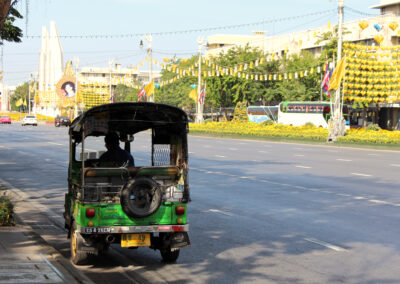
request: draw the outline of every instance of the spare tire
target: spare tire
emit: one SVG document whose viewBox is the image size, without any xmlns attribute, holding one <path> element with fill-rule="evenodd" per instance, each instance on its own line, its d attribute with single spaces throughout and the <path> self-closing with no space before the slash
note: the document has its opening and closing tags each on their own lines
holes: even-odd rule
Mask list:
<svg viewBox="0 0 400 284">
<path fill-rule="evenodd" d="M 133 218 L 142 218 L 147 217 L 155 213 L 158 209 L 161 203 L 162 199 L 162 192 L 158 184 L 153 179 L 145 177 L 140 177 L 128 183 L 122 191 L 121 196 L 121 205 L 124 212 L 129 216 Z"/>
</svg>

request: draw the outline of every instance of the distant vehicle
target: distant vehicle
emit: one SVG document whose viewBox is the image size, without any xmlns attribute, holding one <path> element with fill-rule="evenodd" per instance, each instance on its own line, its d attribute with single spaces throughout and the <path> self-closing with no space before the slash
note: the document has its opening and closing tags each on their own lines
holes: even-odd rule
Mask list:
<svg viewBox="0 0 400 284">
<path fill-rule="evenodd" d="M 37 126 L 38 122 L 37 121 L 37 117 L 34 115 L 26 115 L 22 120 L 22 126 L 29 125 Z"/>
<path fill-rule="evenodd" d="M 247 109 L 247 113 L 249 122 L 255 122 L 259 123 L 270 120 L 275 122 L 277 121 L 278 113 L 278 106 L 249 106 Z"/>
<path fill-rule="evenodd" d="M 69 117 L 65 116 L 57 116 L 55 119 L 55 127 L 59 127 L 63 125 L 65 126 L 69 126 L 71 125 L 71 121 Z"/>
<path fill-rule="evenodd" d="M 0 124 L 11 124 L 11 120 L 10 116 L 6 115 L 2 115 L 1 117 L 0 115 Z"/>
<path fill-rule="evenodd" d="M 285 125 L 301 126 L 311 122 L 314 126 L 328 128 L 328 121 L 331 116 L 331 106 L 330 102 L 282 102 L 279 104 L 278 117 L 278 123 L 287 124 Z M 346 120 L 346 124 L 347 128 L 349 127 L 348 118 L 348 110 L 347 106 L 343 106 L 343 114 Z"/>
</svg>

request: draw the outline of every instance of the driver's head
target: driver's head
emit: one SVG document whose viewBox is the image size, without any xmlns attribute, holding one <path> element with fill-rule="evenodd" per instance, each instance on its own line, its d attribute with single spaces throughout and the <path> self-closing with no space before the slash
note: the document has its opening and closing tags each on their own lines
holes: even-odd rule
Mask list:
<svg viewBox="0 0 400 284">
<path fill-rule="evenodd" d="M 113 132 L 111 132 L 106 135 L 104 140 L 107 147 L 115 147 L 119 146 L 119 137 L 117 133 Z"/>
</svg>

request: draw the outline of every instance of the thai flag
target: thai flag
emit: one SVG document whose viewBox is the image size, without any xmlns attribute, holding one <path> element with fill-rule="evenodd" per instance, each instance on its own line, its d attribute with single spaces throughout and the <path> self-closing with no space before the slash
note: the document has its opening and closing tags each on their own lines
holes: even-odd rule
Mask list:
<svg viewBox="0 0 400 284">
<path fill-rule="evenodd" d="M 204 104 L 205 96 L 205 88 L 203 88 L 200 93 L 199 96 L 199 100 L 198 100 L 200 104 Z"/>
<path fill-rule="evenodd" d="M 327 94 L 328 98 L 330 98 L 329 83 L 330 79 L 332 75 L 334 67 L 333 69 L 331 65 L 327 60 L 324 76 L 321 85 L 321 89 Z"/>
<path fill-rule="evenodd" d="M 143 101 L 146 101 L 146 94 L 144 88 L 143 89 L 142 88 L 138 94 L 138 102 L 142 101 L 143 98 Z"/>
</svg>

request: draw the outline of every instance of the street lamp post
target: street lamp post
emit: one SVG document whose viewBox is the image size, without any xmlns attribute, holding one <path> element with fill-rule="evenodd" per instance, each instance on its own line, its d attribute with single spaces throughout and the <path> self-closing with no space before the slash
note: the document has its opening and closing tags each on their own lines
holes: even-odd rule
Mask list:
<svg viewBox="0 0 400 284">
<path fill-rule="evenodd" d="M 329 119 L 329 125 L 328 130 L 329 134 L 328 138 L 328 142 L 332 142 L 336 141 L 338 136 L 344 136 L 345 132 L 345 121 L 342 114 L 341 94 L 340 89 L 340 81 L 339 85 L 335 92 L 334 103 L 334 108 L 333 119 Z M 338 40 L 337 61 L 338 64 L 342 58 L 342 52 L 343 30 L 343 18 L 344 0 L 338 0 Z"/>
<path fill-rule="evenodd" d="M 114 60 L 112 59 L 113 60 L 109 60 L 109 68 L 110 66 L 109 75 L 109 102 L 111 102 L 112 98 L 112 69 L 114 64 Z"/>
<path fill-rule="evenodd" d="M 201 73 L 202 49 L 204 37 L 198 37 L 197 41 L 198 43 L 198 50 L 199 54 L 198 65 L 198 93 L 196 105 L 197 106 L 196 115 L 196 123 L 202 123 L 203 121 L 203 113 L 202 106 L 199 99 L 200 98 L 201 88 Z"/>
<path fill-rule="evenodd" d="M 147 34 L 143 36 L 146 40 L 148 45 L 147 52 L 147 53 L 149 60 L 149 83 L 150 83 L 153 81 L 152 74 L 152 36 L 151 34 Z M 149 98 L 150 103 L 151 102 L 154 102 L 154 94 L 152 94 Z M 140 47 L 143 48 L 143 43 L 141 40 L 140 45 Z"/>
<path fill-rule="evenodd" d="M 79 86 L 78 81 L 78 71 L 79 63 L 80 61 L 78 57 L 76 57 L 74 58 L 75 68 L 75 112 L 74 117 L 77 117 L 78 115 L 78 90 Z"/>
<path fill-rule="evenodd" d="M 33 76 L 33 74 L 30 74 L 30 78 L 28 86 L 28 114 L 32 113 L 31 112 L 31 84 Z"/>
</svg>

